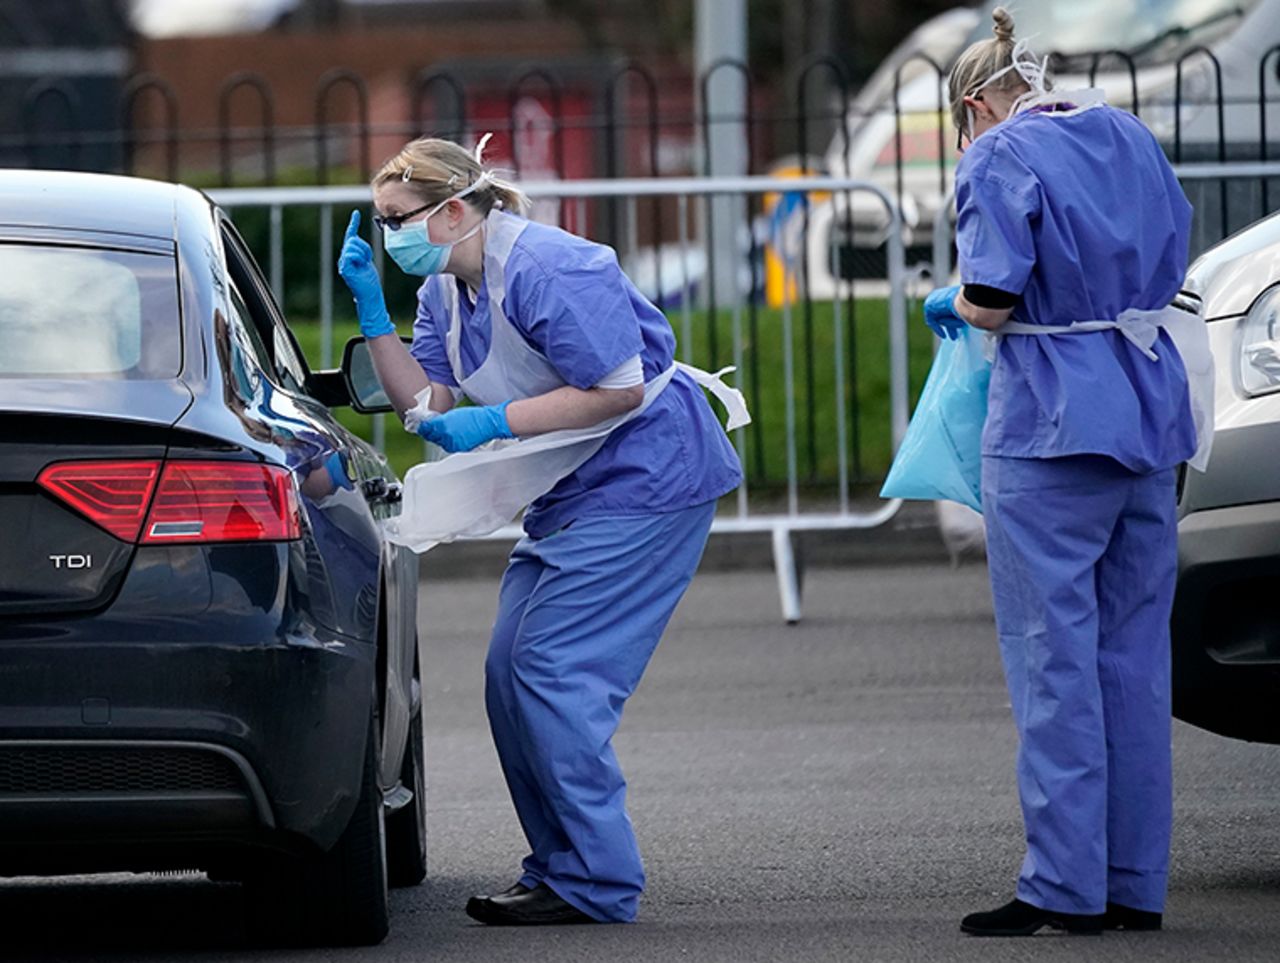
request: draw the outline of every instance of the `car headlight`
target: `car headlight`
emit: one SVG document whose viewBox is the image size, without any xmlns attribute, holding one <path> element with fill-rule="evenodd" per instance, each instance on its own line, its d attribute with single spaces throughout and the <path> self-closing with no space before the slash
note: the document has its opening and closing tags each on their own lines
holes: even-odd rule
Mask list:
<svg viewBox="0 0 1280 963">
<path fill-rule="evenodd" d="M 1249 311 L 1242 330 L 1240 345 L 1240 368 L 1242 389 L 1251 397 L 1280 391 L 1280 287 L 1275 287 L 1264 293 Z"/>
</svg>

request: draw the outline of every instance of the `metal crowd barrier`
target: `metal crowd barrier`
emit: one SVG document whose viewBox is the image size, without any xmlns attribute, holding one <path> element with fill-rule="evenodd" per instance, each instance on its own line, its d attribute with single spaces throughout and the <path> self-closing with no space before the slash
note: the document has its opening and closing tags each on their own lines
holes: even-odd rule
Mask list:
<svg viewBox="0 0 1280 963">
<path fill-rule="evenodd" d="M 677 358 L 709 368 L 727 362 L 737 366 L 736 384 L 746 392 L 756 418 L 784 426 L 786 456 L 785 509 L 753 512 L 748 481 L 737 491 L 732 511 L 721 511 L 711 528 L 714 534 L 769 533 L 784 618 L 794 624 L 801 617 L 800 588 L 792 539 L 793 532 L 869 529 L 885 524 L 898 512 L 901 501 L 866 501 L 856 508 L 851 490 L 857 480 L 850 471 L 850 417 L 858 419 L 856 400 L 850 397 L 850 347 L 844 341 L 853 331 L 854 285 L 875 283 L 877 296 L 887 299 L 890 436 L 895 450 L 905 430 L 909 414 L 906 284 L 900 213 L 889 192 L 869 182 L 827 177 L 786 178 L 718 178 L 622 179 L 523 183 L 519 186 L 546 212 L 548 206 L 569 227 L 590 224 L 587 204 L 610 205 L 608 221 L 623 239 L 618 251 L 623 260 L 637 249 L 643 201 L 649 232 L 664 215 L 670 234 L 670 207 L 674 206 L 681 293 L 678 311 L 669 312 L 677 340 Z M 799 203 L 798 255 L 781 259 L 781 330 L 760 335 L 757 276 L 762 246 L 755 209 L 765 195 L 808 197 L 816 195 L 845 198 L 845 218 L 852 217 L 852 195 L 867 194 L 883 209 L 885 232 L 885 276 L 877 282 L 829 277 L 832 358 L 795 357 L 796 322 L 812 323 L 816 269 L 809 253 L 809 204 Z M 320 231 L 316 263 L 321 331 L 320 365 L 334 365 L 334 287 L 336 280 L 335 212 L 370 204 L 367 187 L 319 187 L 222 189 L 209 192 L 215 201 L 232 211 L 263 207 L 268 213 L 267 275 L 279 298 L 284 294 L 284 211 L 291 208 L 311 208 L 319 211 Z M 816 507 L 801 491 L 800 451 L 806 441 L 812 446 L 817 406 L 833 405 L 837 470 L 833 495 Z M 781 345 L 780 358 L 768 358 L 760 343 L 752 342 L 752 364 L 781 364 L 785 395 L 783 411 L 766 411 L 751 396 L 743 357 L 747 354 L 745 316 L 757 338 Z M 739 209 L 740 226 L 750 234 L 746 252 L 738 236 L 729 241 L 729 256 L 746 255 L 751 290 L 742 290 L 742 263 L 719 272 L 707 227 L 714 222 L 713 201 Z M 707 261 L 700 291 L 701 307 L 710 308 L 711 363 L 693 356 L 693 305 L 689 250 L 707 248 Z M 812 397 L 818 361 L 832 365 L 833 396 L 826 399 Z M 716 318 L 730 314 L 731 341 L 725 358 L 716 358 Z M 802 438 L 797 426 L 797 404 L 809 404 L 809 438 Z M 748 427 L 734 432 L 734 443 L 746 464 Z M 521 536 L 514 524 L 488 537 L 510 540 Z M 383 256 L 378 231 L 371 234 L 380 268 Z M 377 445 L 386 438 L 381 417 L 373 430 Z M 798 359 L 809 377 L 800 385 L 797 378 Z M 654 253 L 654 269 L 660 274 L 662 261 Z"/>
</svg>

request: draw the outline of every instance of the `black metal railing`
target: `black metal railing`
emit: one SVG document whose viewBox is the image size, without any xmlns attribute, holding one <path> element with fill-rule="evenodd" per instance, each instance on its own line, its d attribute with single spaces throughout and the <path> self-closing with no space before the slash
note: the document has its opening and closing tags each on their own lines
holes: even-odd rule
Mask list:
<svg viewBox="0 0 1280 963">
<path fill-rule="evenodd" d="M 27 88 L 18 110 L 7 112 L 14 129 L 0 132 L 0 153 L 6 166 L 81 168 L 94 164 L 86 148 L 110 145 L 120 172 L 172 178 L 185 175 L 213 187 L 245 182 L 276 184 L 286 164 L 294 169 L 289 180 L 320 182 L 366 176 L 377 159 L 371 154 L 374 137 L 411 137 L 426 132 L 461 139 L 479 134 L 473 92 L 463 78 L 444 70 L 426 70 L 406 82 L 407 117 L 373 120 L 369 85 L 358 73 L 338 67 L 316 80 L 310 117 L 284 116 L 276 91 L 261 74 L 247 70 L 227 76 L 218 90 L 214 128 L 184 126 L 182 96 L 165 78 L 144 72 L 120 81 L 114 123 L 106 125 L 70 82 L 57 76 L 38 79 Z M 569 85 L 551 66 L 523 65 L 504 87 L 511 163 L 518 175 L 524 172 L 516 105 L 531 97 L 546 107 L 538 128 L 550 140 L 553 174 L 565 178 L 568 134 L 594 134 L 587 173 L 608 177 L 708 171 L 710 160 L 700 148 L 719 125 L 734 125 L 746 133 L 749 171 L 762 173 L 773 159 L 796 153 L 807 171 L 816 152 L 843 159 L 848 173 L 852 150 L 850 129 L 879 114 L 892 116 L 891 168 L 895 195 L 909 195 L 906 167 L 920 165 L 904 142 L 909 136 L 916 147 L 936 108 L 931 162 L 938 173 L 938 194 L 946 194 L 950 154 L 944 66 L 919 53 L 898 66 L 890 99 L 859 113 L 845 65 L 829 56 L 803 62 L 790 78 L 765 85 L 742 61 L 718 60 L 699 77 L 678 79 L 685 91 L 682 105 L 669 107 L 657 75 L 642 63 L 626 60 L 600 75 L 600 83 Z M 1060 68 L 1092 83 L 1107 75 L 1113 100 L 1153 124 L 1173 161 L 1266 160 L 1275 156 L 1276 88 L 1280 86 L 1280 47 L 1277 43 L 1258 61 L 1256 89 L 1224 90 L 1222 66 L 1213 51 L 1201 46 L 1186 51 L 1172 64 L 1174 83 L 1162 92 L 1140 82 L 1142 68 L 1123 50 L 1109 50 L 1074 59 L 1054 57 Z M 1220 235 L 1245 217 L 1270 213 L 1271 186 L 1263 179 L 1249 209 L 1221 183 L 1212 214 Z M 736 74 L 747 87 L 743 111 L 735 116 L 717 115 L 707 108 L 710 84 L 726 73 Z M 663 164 L 659 153 L 665 138 L 687 146 L 687 160 Z M 924 103 L 919 96 L 921 66 L 939 85 Z M 911 85 L 902 82 L 908 68 L 918 73 Z M 634 136 L 647 140 L 647 149 L 635 150 Z"/>
<path fill-rule="evenodd" d="M 367 180 L 386 145 L 428 133 L 470 143 L 489 128 L 506 137 L 507 162 L 517 175 L 618 178 L 713 172 L 710 145 L 723 130 L 742 140 L 746 173 L 765 174 L 793 155 L 796 174 L 824 173 L 873 181 L 895 198 L 907 221 L 909 259 L 930 259 L 933 221 L 950 191 L 956 156 L 946 89 L 947 66 L 918 53 L 898 66 L 885 101 L 862 105 L 843 62 L 825 56 L 805 61 L 788 77 L 766 83 L 744 62 L 720 59 L 698 77 L 657 73 L 634 59 L 568 75 L 549 65 L 521 64 L 501 84 L 472 82 L 447 70 L 427 69 L 405 80 L 403 117 L 376 116 L 367 79 L 340 66 L 319 77 L 300 109 L 255 71 L 231 74 L 218 88 L 213 126 L 183 124 L 194 111 L 168 80 L 149 72 L 121 80 L 114 111 L 95 110 L 75 85 L 54 76 L 35 81 L 7 114 L 11 130 L 0 129 L 0 162 L 8 166 L 109 170 L 215 186 L 292 183 L 324 184 Z M 800 477 L 820 485 L 826 476 L 820 337 L 830 301 L 839 298 L 852 476 L 867 481 L 883 467 L 862 440 L 864 380 L 878 376 L 872 359 L 860 357 L 859 339 L 871 301 L 856 284 L 885 279 L 884 238 L 850 198 L 765 198 L 750 193 L 713 202 L 735 206 L 741 238 L 718 237 L 712 199 L 649 198 L 628 206 L 614 197 L 583 209 L 561 201 L 562 223 L 620 248 L 637 244 L 652 251 L 657 291 L 668 289 L 663 273 L 688 268 L 684 248 L 677 269 L 661 258 L 661 245 L 682 244 L 707 258 L 697 297 L 700 364 L 717 369 L 732 351 L 720 322 L 727 308 L 743 312 L 743 385 L 752 397 L 768 391 L 761 365 L 780 297 L 800 320 L 795 401 L 803 419 L 798 439 Z M 1278 158 L 1280 51 L 1279 43 L 1261 57 L 1243 88 L 1226 88 L 1222 65 L 1210 48 L 1190 48 L 1166 69 L 1162 87 L 1124 50 L 1053 59 L 1060 78 L 1105 86 L 1109 99 L 1147 121 L 1175 163 L 1217 164 Z M 1224 176 L 1186 182 L 1196 213 L 1194 252 L 1270 212 L 1280 178 Z M 801 239 L 779 295 L 768 257 L 778 248 L 770 219 L 783 201 L 793 201 Z M 749 468 L 755 481 L 770 481 L 764 455 L 780 421 L 777 411 L 759 405 L 750 431 Z M 731 81 L 742 86 L 741 109 L 715 110 L 712 85 Z M 727 253 L 741 262 L 742 282 L 725 292 L 713 264 Z M 532 134 L 542 138 L 549 169 L 531 170 L 525 145 Z M 831 232 L 821 245 L 808 243 L 821 204 Z M 284 244 L 285 251 L 316 251 L 313 233 L 306 243 Z M 542 108 L 524 120 L 521 106 L 532 99 Z M 319 231 L 296 218 L 287 229 Z M 822 296 L 812 293 L 833 276 Z"/>
</svg>

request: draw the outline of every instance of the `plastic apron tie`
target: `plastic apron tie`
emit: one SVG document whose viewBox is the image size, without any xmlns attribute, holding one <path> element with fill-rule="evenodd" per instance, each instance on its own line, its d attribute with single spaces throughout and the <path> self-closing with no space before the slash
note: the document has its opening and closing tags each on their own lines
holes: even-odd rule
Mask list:
<svg viewBox="0 0 1280 963">
<path fill-rule="evenodd" d="M 1038 325 L 1009 321 L 987 336 L 988 357 L 994 359 L 999 338 L 1011 335 L 1076 335 L 1116 329 L 1152 362 L 1161 360 L 1153 349 L 1162 327 L 1167 331 L 1182 359 L 1187 378 L 1189 399 L 1197 441 L 1197 450 L 1187 464 L 1201 472 L 1206 470 L 1213 444 L 1215 375 L 1207 328 L 1202 316 L 1170 305 L 1161 309 L 1149 310 L 1127 309 L 1111 321 L 1093 320 L 1064 325 Z"/>
<path fill-rule="evenodd" d="M 416 465 L 405 474 L 402 514 L 383 523 L 389 540 L 421 553 L 458 537 L 484 537 L 509 523 L 517 513 L 584 464 L 602 448 L 611 433 L 648 410 L 679 370 L 712 392 L 729 411 L 729 431 L 751 421 L 742 393 L 721 380 L 732 368 L 713 374 L 676 362 L 645 384 L 643 404 L 630 411 L 587 428 L 559 430 L 523 439 L 499 441 L 472 451 L 457 453 L 434 462 Z M 546 357 L 531 347 L 505 314 L 505 269 L 511 250 L 528 221 L 496 211 L 486 221 L 484 269 L 491 319 L 490 352 L 480 367 L 464 378 L 460 351 L 461 319 L 456 284 L 448 284 L 451 321 L 445 339 L 450 365 L 463 393 L 481 405 L 539 396 L 566 384 Z M 406 424 L 429 417 L 424 391 Z"/>
<path fill-rule="evenodd" d="M 735 366 L 727 366 L 714 373 L 709 372 L 681 362 L 675 362 L 674 367 L 688 376 L 696 383 L 709 391 L 724 407 L 728 415 L 726 431 L 731 431 L 749 425 L 752 420 L 743 394 L 741 390 L 728 384 L 723 380 L 724 376 L 736 371 Z"/>
</svg>

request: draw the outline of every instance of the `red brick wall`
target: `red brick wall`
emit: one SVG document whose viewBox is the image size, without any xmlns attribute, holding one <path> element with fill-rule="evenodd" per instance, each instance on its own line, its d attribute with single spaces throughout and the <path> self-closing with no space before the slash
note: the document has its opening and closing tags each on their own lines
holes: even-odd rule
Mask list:
<svg viewBox="0 0 1280 963">
<path fill-rule="evenodd" d="M 548 64 L 585 53 L 579 31 L 571 25 L 543 22 L 514 24 L 413 26 L 402 29 L 355 29 L 332 33 L 273 33 L 143 40 L 138 49 L 138 69 L 159 75 L 174 89 L 178 103 L 178 126 L 184 132 L 180 163 L 184 174 L 217 165 L 220 92 L 228 77 L 246 70 L 262 76 L 272 91 L 275 125 L 283 129 L 306 127 L 316 123 L 316 99 L 320 80 L 333 68 L 346 68 L 362 76 L 368 86 L 371 126 L 408 124 L 412 80 L 421 70 L 448 63 L 451 70 L 469 62 L 509 62 L 511 80 L 518 76 L 522 64 Z M 231 125 L 245 128 L 246 142 L 235 145 L 235 155 L 254 154 L 261 149 L 256 132 L 263 119 L 260 101 L 253 89 L 241 88 L 230 99 Z M 348 85 L 340 85 L 328 95 L 326 118 L 330 124 L 357 121 L 356 98 Z M 158 98 L 148 93 L 137 102 L 136 128 L 154 130 L 163 121 Z M 276 145 L 281 168 L 292 158 L 305 165 L 315 152 L 309 139 L 291 143 L 287 136 Z M 369 152 L 375 164 L 403 142 L 402 130 L 375 135 Z M 236 169 L 251 177 L 261 171 L 261 157 L 239 161 Z M 162 148 L 143 150 L 140 167 L 159 165 Z M 430 124 L 430 103 L 424 112 Z"/>
</svg>

